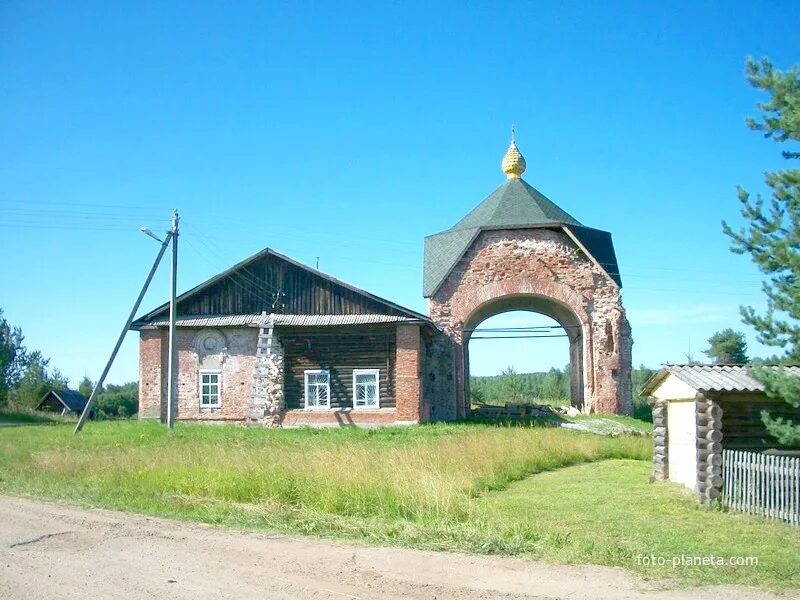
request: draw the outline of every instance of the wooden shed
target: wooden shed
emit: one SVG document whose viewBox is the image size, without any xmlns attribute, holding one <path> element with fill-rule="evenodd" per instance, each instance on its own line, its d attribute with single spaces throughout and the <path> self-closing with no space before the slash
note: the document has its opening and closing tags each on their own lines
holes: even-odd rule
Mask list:
<svg viewBox="0 0 800 600">
<path fill-rule="evenodd" d="M 701 502 L 711 502 L 720 496 L 722 485 L 722 449 L 763 450 L 780 448 L 779 442 L 768 433 L 760 415 L 766 410 L 772 415 L 798 419 L 800 412 L 784 402 L 766 397 L 762 384 L 751 376 L 746 365 L 696 365 L 666 365 L 645 384 L 641 394 L 650 397 L 653 410 L 653 480 L 677 482 L 694 491 Z M 800 375 L 800 366 L 785 367 L 794 375 Z"/>
<path fill-rule="evenodd" d="M 44 395 L 40 402 L 37 406 L 37 410 L 59 413 L 63 416 L 75 416 L 80 414 L 84 409 L 88 401 L 84 395 L 76 390 L 53 390 Z"/>
</svg>

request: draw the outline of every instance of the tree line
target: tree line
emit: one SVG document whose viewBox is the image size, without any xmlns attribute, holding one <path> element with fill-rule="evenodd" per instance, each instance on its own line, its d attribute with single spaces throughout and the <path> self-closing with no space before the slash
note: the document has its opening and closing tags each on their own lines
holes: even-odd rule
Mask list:
<svg viewBox="0 0 800 600">
<path fill-rule="evenodd" d="M 24 336 L 20 327 L 9 324 L 0 308 L 0 408 L 20 408 L 28 410 L 35 410 L 42 399 L 48 392 L 68 389 L 69 380 L 58 369 L 50 365 L 50 359 L 45 357 L 40 351 L 28 349 L 24 343 Z M 102 418 L 130 417 L 138 412 L 138 385 L 136 381 L 121 385 L 107 384 L 100 392 L 96 400 L 95 415 Z M 78 389 L 88 399 L 94 386 L 87 376 L 80 383 Z"/>
<path fill-rule="evenodd" d="M 499 375 L 491 376 L 470 376 L 470 396 L 473 405 L 502 405 L 508 403 L 563 405 L 569 404 L 571 395 L 570 384 L 570 368 L 568 364 L 562 369 L 554 367 L 547 372 L 527 373 L 518 373 L 511 365 Z M 652 415 L 647 397 L 642 397 L 639 393 L 644 384 L 656 371 L 643 365 L 632 370 L 633 408 L 633 417 L 651 421 Z"/>
</svg>

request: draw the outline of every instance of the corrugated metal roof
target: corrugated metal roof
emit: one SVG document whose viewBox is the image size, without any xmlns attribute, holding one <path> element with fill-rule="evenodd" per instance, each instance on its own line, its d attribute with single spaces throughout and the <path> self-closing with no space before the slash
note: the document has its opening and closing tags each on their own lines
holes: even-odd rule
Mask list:
<svg viewBox="0 0 800 600">
<path fill-rule="evenodd" d="M 392 315 L 374 314 L 338 315 L 290 315 L 278 314 L 274 316 L 274 324 L 277 326 L 327 326 L 361 324 L 373 324 L 418 321 L 420 319 Z"/>
<path fill-rule="evenodd" d="M 700 392 L 759 392 L 764 391 L 764 385 L 751 376 L 747 366 L 741 365 L 666 365 L 643 386 L 642 394 L 648 395 L 653 392 L 668 375 L 672 374 L 685 383 Z M 786 371 L 793 376 L 800 376 L 800 366 L 785 366 Z"/>
<path fill-rule="evenodd" d="M 300 315 L 276 314 L 267 316 L 267 318 L 272 317 L 275 326 L 293 326 L 297 327 L 318 326 L 330 326 L 364 324 L 375 324 L 418 321 L 418 319 L 393 315 L 375 314 L 335 315 Z M 258 327 L 264 317 L 258 314 L 248 314 L 244 315 L 226 315 L 187 317 L 179 317 L 176 321 L 176 327 L 236 327 L 249 326 Z M 165 327 L 170 324 L 167 318 L 153 321 L 141 327 Z"/>
<path fill-rule="evenodd" d="M 220 327 L 243 326 L 258 326 L 262 317 L 258 314 L 246 314 L 244 315 L 227 315 L 178 317 L 176 320 L 176 326 L 181 327 Z M 157 319 L 141 326 L 141 328 L 156 327 L 165 327 L 169 325 L 169 319 Z"/>
</svg>

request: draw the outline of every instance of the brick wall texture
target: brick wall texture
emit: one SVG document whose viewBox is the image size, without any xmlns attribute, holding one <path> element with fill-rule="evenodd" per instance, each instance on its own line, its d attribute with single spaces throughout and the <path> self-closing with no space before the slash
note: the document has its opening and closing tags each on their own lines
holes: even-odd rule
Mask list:
<svg viewBox="0 0 800 600">
<path fill-rule="evenodd" d="M 199 335 L 206 331 L 199 328 L 179 328 L 176 333 L 177 353 L 177 398 L 174 415 L 177 420 L 193 421 L 246 423 L 250 406 L 259 330 L 255 328 L 226 328 L 213 330 L 224 338 L 224 347 L 218 352 L 207 354 L 198 342 Z M 421 401 L 420 367 L 421 355 L 420 329 L 418 325 L 399 325 L 396 330 L 396 408 L 373 410 L 282 410 L 279 421 L 282 426 L 312 425 L 384 425 L 399 422 L 420 422 L 427 414 Z M 168 345 L 168 331 L 164 329 L 140 331 L 140 384 L 139 417 L 166 420 Z M 199 373 L 202 368 L 212 368 L 221 370 L 220 408 L 200 407 L 200 382 Z"/>
<path fill-rule="evenodd" d="M 420 333 L 418 325 L 399 325 L 396 330 L 396 393 L 397 420 L 407 422 L 419 422 L 422 418 L 420 375 Z"/>
<path fill-rule="evenodd" d="M 565 232 L 547 229 L 520 229 L 482 232 L 429 301 L 429 315 L 444 331 L 451 344 L 453 367 L 453 391 L 440 384 L 432 400 L 435 410 L 461 417 L 470 409 L 467 394 L 468 363 L 464 346 L 465 330 L 478 325 L 480 321 L 492 315 L 492 308 L 496 303 L 499 313 L 504 301 L 514 300 L 516 308 L 524 308 L 527 298 L 535 310 L 552 316 L 564 324 L 564 319 L 576 324 L 581 335 L 573 343 L 576 356 L 580 357 L 582 376 L 578 374 L 585 411 L 629 413 L 631 409 L 631 331 L 621 303 L 620 289 L 607 273 L 586 256 Z M 447 351 L 439 349 L 439 356 L 446 356 Z M 429 367 L 425 378 L 432 377 Z"/>
</svg>

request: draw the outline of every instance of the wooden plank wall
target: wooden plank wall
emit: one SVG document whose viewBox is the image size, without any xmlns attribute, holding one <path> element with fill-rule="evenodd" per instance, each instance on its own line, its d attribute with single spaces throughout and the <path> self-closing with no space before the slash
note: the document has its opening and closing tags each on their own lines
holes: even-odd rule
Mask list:
<svg viewBox="0 0 800 600">
<path fill-rule="evenodd" d="M 181 315 L 256 314 L 263 311 L 287 314 L 386 314 L 399 315 L 403 313 L 336 283 L 271 255 L 268 255 L 231 274 L 192 297 L 179 303 L 178 310 Z M 278 291 L 283 295 L 275 303 Z"/>
<path fill-rule="evenodd" d="M 278 336 L 284 352 L 284 397 L 287 409 L 304 409 L 304 371 L 314 369 L 329 369 L 331 378 L 331 408 L 353 408 L 353 369 L 379 368 L 380 408 L 395 408 L 395 330 L 355 330 L 349 329 L 332 334 L 330 330 L 310 332 L 278 330 Z"/>
<path fill-rule="evenodd" d="M 52 394 L 48 396 L 47 400 L 38 407 L 38 410 L 44 411 L 55 412 L 60 414 L 64 408 L 63 404 L 56 398 Z"/>
<path fill-rule="evenodd" d="M 788 403 L 772 400 L 761 394 L 719 394 L 715 399 L 722 409 L 722 443 L 723 449 L 755 449 L 778 448 L 777 440 L 768 434 L 761 417 L 761 411 L 766 410 L 773 416 L 782 416 L 790 418 L 796 421 L 800 419 L 800 411 L 791 407 Z"/>
</svg>

